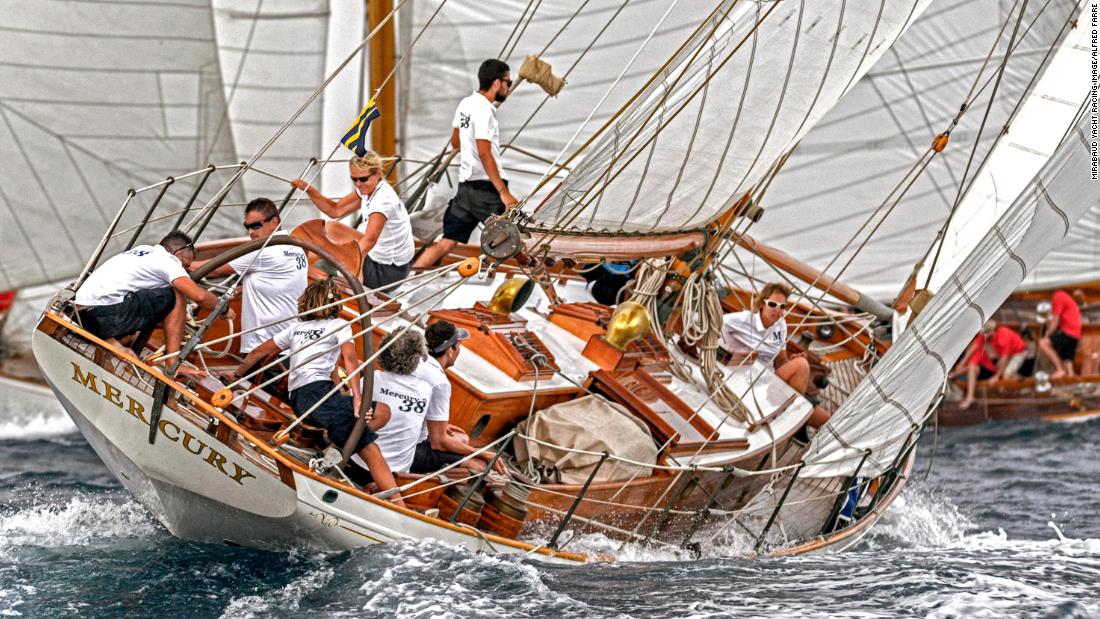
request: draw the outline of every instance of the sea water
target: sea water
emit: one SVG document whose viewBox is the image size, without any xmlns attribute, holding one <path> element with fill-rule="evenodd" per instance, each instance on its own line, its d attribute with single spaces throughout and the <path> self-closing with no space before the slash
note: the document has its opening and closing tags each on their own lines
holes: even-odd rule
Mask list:
<svg viewBox="0 0 1100 619">
<path fill-rule="evenodd" d="M 1100 495 L 1097 491 L 1100 420 L 1071 425 L 1036 422 L 990 425 L 944 431 L 923 440 L 913 480 L 871 534 L 849 553 L 754 560 L 725 555 L 719 546 L 701 560 L 639 547 L 626 548 L 622 562 L 571 567 L 546 566 L 532 561 L 477 555 L 436 542 L 405 543 L 338 553 L 295 552 L 277 553 L 217 545 L 196 544 L 175 539 L 127 495 L 56 407 L 34 407 L 10 400 L 0 414 L 0 615 L 36 617 L 90 616 L 95 617 L 555 617 L 892 617 L 1071 617 L 1100 616 Z M 577 542 L 599 550 L 607 541 L 593 536 Z"/>
</svg>

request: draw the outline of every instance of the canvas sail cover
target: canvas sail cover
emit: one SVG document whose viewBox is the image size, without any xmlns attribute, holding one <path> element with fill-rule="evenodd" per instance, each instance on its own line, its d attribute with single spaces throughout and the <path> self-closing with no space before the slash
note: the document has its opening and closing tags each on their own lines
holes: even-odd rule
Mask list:
<svg viewBox="0 0 1100 619">
<path fill-rule="evenodd" d="M 935 0 L 919 19 L 845 97 L 799 143 L 763 197 L 764 218 L 751 229 L 753 236 L 822 270 L 888 196 L 936 135 L 949 127 L 988 54 L 989 64 L 982 82 L 988 81 L 1004 57 L 1021 3 L 1010 0 L 977 0 L 970 2 Z M 990 82 L 977 96 L 953 133 L 947 149 L 939 153 L 841 277 L 844 282 L 883 301 L 894 297 L 943 224 L 959 192 L 962 176 L 993 88 Z M 1087 47 L 1075 41 L 1089 30 L 1079 15 L 1085 3 L 1079 0 L 1028 2 L 1013 51 L 975 152 L 971 177 L 998 140 L 1013 144 L 1032 131 L 1014 121 L 1002 138 L 1012 112 L 1061 41 L 1071 39 L 1078 54 L 1087 55 Z M 1029 181 L 1043 161 L 1029 172 L 1018 171 L 1012 158 L 986 171 L 991 175 Z M 1042 96 L 1045 106 L 1076 108 L 1080 97 Z M 1070 272 L 1063 268 L 1073 260 L 1068 256 L 1057 266 L 1034 269 L 1031 276 Z M 1063 78 L 1087 88 L 1088 75 L 1074 70 Z M 1083 235 L 1073 256 L 1093 251 Z M 999 191 L 998 200 L 1010 205 L 1016 194 Z M 1051 132 L 1055 143 L 1042 147 L 1047 157 L 1061 134 L 1061 129 Z M 995 218 L 986 215 L 977 239 Z M 836 264 L 842 264 L 852 253 L 849 249 Z M 1034 147 L 1025 145 L 1016 154 Z M 837 275 L 837 265 L 828 274 Z"/>
<path fill-rule="evenodd" d="M 514 440 L 518 462 L 531 461 L 542 476 L 544 482 L 572 484 L 583 484 L 589 477 L 601 458 L 598 454 L 605 452 L 616 457 L 606 460 L 600 467 L 593 481 L 618 481 L 649 476 L 652 469 L 635 465 L 616 458 L 642 463 L 655 463 L 658 451 L 648 427 L 618 404 L 591 395 L 557 404 L 536 412 L 530 420 L 521 422 L 516 429 L 522 434 L 541 442 L 526 440 L 521 435 Z M 569 450 L 579 450 L 590 453 L 579 453 Z"/>
<path fill-rule="evenodd" d="M 921 425 L 952 364 L 983 323 L 1039 262 L 1048 250 L 1065 238 L 1085 212 L 1100 205 L 1100 182 L 1093 180 L 1090 115 L 1082 101 L 1079 117 L 1044 167 L 979 242 L 921 314 L 910 325 L 815 438 L 804 459 L 803 476 L 824 477 L 853 474 L 865 452 L 870 454 L 860 470 L 860 475 L 875 476 L 890 468 L 915 429 Z"/>
<path fill-rule="evenodd" d="M 703 226 L 734 204 L 867 71 L 929 3 L 923 1 L 889 0 L 880 3 L 740 2 L 730 0 L 692 36 L 654 82 L 588 148 L 551 197 L 534 212 L 532 226 L 617 233 L 661 233 Z"/>
</svg>

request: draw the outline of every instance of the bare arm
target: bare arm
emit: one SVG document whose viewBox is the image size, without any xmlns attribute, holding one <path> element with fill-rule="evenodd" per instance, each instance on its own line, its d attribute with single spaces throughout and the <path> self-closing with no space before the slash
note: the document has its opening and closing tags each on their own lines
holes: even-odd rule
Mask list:
<svg viewBox="0 0 1100 619">
<path fill-rule="evenodd" d="M 478 139 L 476 142 L 478 155 L 489 179 L 500 196 L 506 207 L 514 206 L 517 202 L 508 189 L 500 175 L 495 159 L 492 154 L 492 146 L 489 140 Z"/>
<path fill-rule="evenodd" d="M 459 148 L 460 145 L 459 130 L 457 127 L 453 129 L 451 140 L 450 143 L 453 148 Z"/>
<path fill-rule="evenodd" d="M 368 218 L 366 230 L 364 234 L 358 241 L 361 250 L 364 255 L 368 253 L 375 245 L 387 221 L 386 216 L 381 213 L 371 213 Z"/>
<path fill-rule="evenodd" d="M 445 421 L 427 421 L 428 435 L 431 448 L 435 450 L 466 456 L 473 453 L 477 450 L 466 442 L 461 440 L 447 431 L 449 424 Z M 485 450 L 476 457 L 489 463 L 495 454 L 492 450 Z M 505 474 L 505 469 L 503 462 L 498 459 L 494 468 L 498 473 Z"/>
<path fill-rule="evenodd" d="M 220 278 L 235 274 L 237 272 L 233 268 L 230 263 L 226 263 L 210 272 L 206 277 L 211 278 Z M 190 273 L 194 272 L 210 261 L 196 261 L 191 263 L 187 270 Z"/>
<path fill-rule="evenodd" d="M 172 281 L 172 286 L 187 299 L 198 304 L 200 308 L 209 311 L 213 310 L 217 306 L 218 297 L 212 293 L 204 289 L 189 277 L 180 277 Z"/>
<path fill-rule="evenodd" d="M 355 348 L 354 341 L 349 341 L 341 344 L 340 355 L 340 360 L 349 378 L 348 382 L 351 388 L 353 397 L 353 407 L 356 415 L 358 418 L 362 398 L 360 377 L 356 374 L 358 367 L 358 360 Z M 367 421 L 371 420 L 370 414 L 368 413 Z"/>
<path fill-rule="evenodd" d="M 246 372 L 261 360 L 278 353 L 283 350 L 275 343 L 274 339 L 269 339 L 249 353 L 244 360 L 234 371 L 234 375 L 238 377 L 243 377 Z"/>
<path fill-rule="evenodd" d="M 332 218 L 339 218 L 347 215 L 358 209 L 361 200 L 358 194 L 354 192 L 349 193 L 338 201 L 326 197 L 317 189 L 302 179 L 298 178 L 290 182 L 293 186 L 304 191 L 313 204 L 326 215 Z"/>
</svg>

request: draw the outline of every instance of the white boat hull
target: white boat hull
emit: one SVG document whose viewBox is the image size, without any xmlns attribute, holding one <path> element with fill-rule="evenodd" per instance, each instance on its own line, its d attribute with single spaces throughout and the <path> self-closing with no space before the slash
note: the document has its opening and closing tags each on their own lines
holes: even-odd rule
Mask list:
<svg viewBox="0 0 1100 619">
<path fill-rule="evenodd" d="M 36 331 L 33 345 L 51 388 L 93 449 L 129 492 L 175 536 L 200 542 L 226 543 L 271 549 L 303 548 L 336 551 L 408 539 L 433 539 L 492 554 L 529 554 L 536 559 L 573 564 L 576 559 L 533 551 L 528 545 L 487 537 L 411 512 L 368 500 L 294 471 L 292 485 L 281 480 L 277 468 L 263 456 L 247 457 L 233 448 L 166 405 L 163 410 L 155 443 L 148 443 L 148 411 L 152 409 L 152 396 L 146 390 L 129 384 L 49 336 Z"/>
</svg>

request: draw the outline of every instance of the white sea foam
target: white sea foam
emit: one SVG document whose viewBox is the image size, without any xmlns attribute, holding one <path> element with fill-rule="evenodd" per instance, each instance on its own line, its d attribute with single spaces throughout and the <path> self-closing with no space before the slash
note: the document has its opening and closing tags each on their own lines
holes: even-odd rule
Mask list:
<svg viewBox="0 0 1100 619">
<path fill-rule="evenodd" d="M 58 401 L 50 394 L 31 393 L 9 385 L 0 383 L 0 440 L 25 440 L 73 433 L 78 430 Z"/>
<path fill-rule="evenodd" d="M 321 589 L 333 579 L 334 571 L 329 567 L 321 567 L 295 579 L 279 589 L 262 595 L 250 595 L 233 598 L 220 616 L 225 619 L 247 619 L 266 616 L 282 616 L 292 611 L 300 610 L 301 601 L 307 594 Z"/>
<path fill-rule="evenodd" d="M 142 507 L 131 501 L 122 502 L 79 496 L 71 498 L 65 505 L 36 505 L 0 515 L 0 554 L 22 546 L 54 547 L 87 545 L 94 540 L 106 538 L 142 537 L 154 533 L 157 527 Z"/>
<path fill-rule="evenodd" d="M 357 614 L 411 617 L 444 617 L 538 615 L 543 616 L 590 616 L 592 610 L 585 604 L 563 593 L 554 591 L 543 582 L 544 573 L 533 565 L 515 558 L 469 553 L 438 542 L 423 541 L 397 544 L 384 547 L 386 566 L 381 574 L 364 582 L 360 589 L 368 598 Z"/>
</svg>

